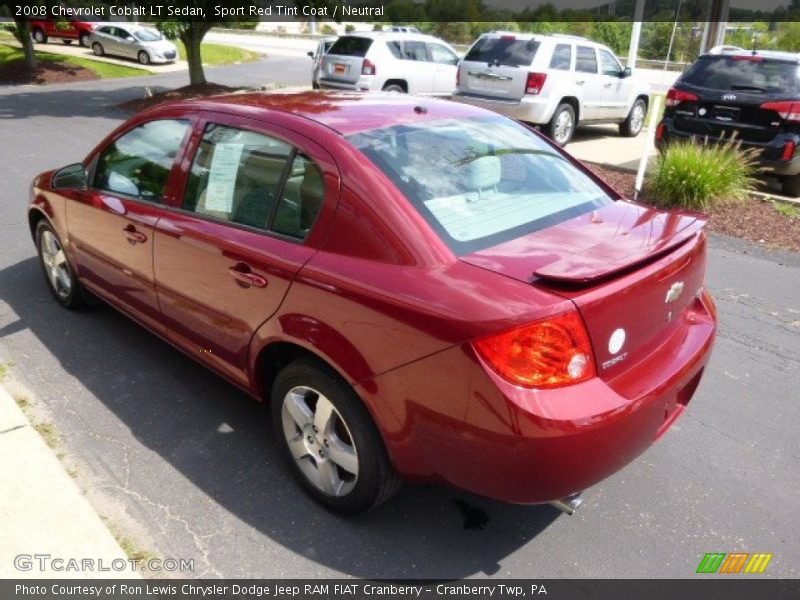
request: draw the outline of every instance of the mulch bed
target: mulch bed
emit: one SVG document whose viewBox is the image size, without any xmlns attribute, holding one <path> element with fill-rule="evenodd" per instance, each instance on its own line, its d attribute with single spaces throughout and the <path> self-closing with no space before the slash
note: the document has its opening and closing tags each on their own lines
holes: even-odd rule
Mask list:
<svg viewBox="0 0 800 600">
<path fill-rule="evenodd" d="M 769 247 L 777 247 L 800 252 L 800 218 L 793 218 L 780 214 L 771 202 L 760 197 L 754 196 L 745 201 L 726 203 L 708 212 L 709 220 L 708 227 L 710 231 L 743 239 Z M 625 197 L 632 198 L 635 184 L 635 174 L 592 164 L 588 164 L 590 168 Z M 648 203 L 646 191 L 637 200 L 643 203 Z"/>
<path fill-rule="evenodd" d="M 164 92 L 154 94 L 151 96 L 129 101 L 117 105 L 117 108 L 125 111 L 136 112 L 170 101 L 185 100 L 229 93 L 239 91 L 240 88 L 234 88 L 213 83 L 204 83 L 206 84 L 191 85 Z"/>
<path fill-rule="evenodd" d="M 32 71 L 28 70 L 22 61 L 15 61 L 0 68 L 0 85 L 13 84 L 36 84 L 41 85 L 96 80 L 100 78 L 93 71 L 77 66 L 66 63 L 40 61 L 36 69 Z"/>
</svg>

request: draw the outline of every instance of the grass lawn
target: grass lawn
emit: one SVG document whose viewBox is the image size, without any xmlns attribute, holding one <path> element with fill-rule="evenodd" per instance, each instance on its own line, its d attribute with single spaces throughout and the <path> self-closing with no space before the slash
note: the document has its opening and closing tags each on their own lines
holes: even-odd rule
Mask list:
<svg viewBox="0 0 800 600">
<path fill-rule="evenodd" d="M 63 63 L 87 69 L 95 73 L 99 78 L 106 79 L 148 75 L 150 71 L 137 68 L 106 63 L 85 58 L 59 55 L 36 51 L 37 59 L 44 62 L 52 62 Z M 22 49 L 0 43 L 0 68 L 16 61 L 22 61 L 24 57 Z"/>
<path fill-rule="evenodd" d="M 255 52 L 235 47 L 216 44 L 203 43 L 201 48 L 203 64 L 209 66 L 224 65 L 238 63 L 251 62 L 259 59 L 260 55 Z M 181 41 L 176 41 L 179 53 L 180 60 L 186 60 L 186 53 L 184 45 Z"/>
</svg>

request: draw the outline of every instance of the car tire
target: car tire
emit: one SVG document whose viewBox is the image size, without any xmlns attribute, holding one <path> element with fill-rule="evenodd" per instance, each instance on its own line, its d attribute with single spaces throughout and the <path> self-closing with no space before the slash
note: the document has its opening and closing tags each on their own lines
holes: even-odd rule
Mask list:
<svg viewBox="0 0 800 600">
<path fill-rule="evenodd" d="M 393 470 L 381 437 L 368 412 L 352 388 L 333 371 L 321 362 L 310 358 L 303 358 L 289 364 L 279 372 L 272 387 L 271 402 L 272 419 L 277 442 L 295 477 L 310 496 L 327 508 L 342 514 L 355 514 L 367 511 L 388 500 L 400 488 L 401 480 Z"/>
<path fill-rule="evenodd" d="M 92 44 L 92 50 L 95 56 L 104 56 L 105 52 L 103 46 L 98 42 L 96 42 Z"/>
<path fill-rule="evenodd" d="M 795 174 L 797 175 L 783 177 L 781 181 L 781 187 L 783 195 L 795 198 L 800 197 L 800 174 Z"/>
<path fill-rule="evenodd" d="M 320 89 L 320 87 L 318 83 L 316 82 L 312 82 L 312 89 L 316 90 Z"/>
<path fill-rule="evenodd" d="M 47 43 L 48 37 L 42 28 L 37 28 L 32 31 L 32 36 L 35 41 L 42 44 Z"/>
<path fill-rule="evenodd" d="M 138 54 L 138 60 L 140 64 L 145 65 L 149 65 L 151 61 L 149 54 L 145 51 L 140 51 Z"/>
<path fill-rule="evenodd" d="M 549 123 L 545 126 L 544 130 L 547 136 L 562 148 L 571 140 L 575 130 L 576 124 L 575 112 L 572 106 L 566 102 L 558 105 Z"/>
<path fill-rule="evenodd" d="M 39 261 L 49 289 L 59 304 L 68 309 L 75 309 L 81 307 L 85 300 L 82 288 L 65 254 L 61 240 L 50 223 L 43 219 L 37 225 L 35 238 Z"/>
<path fill-rule="evenodd" d="M 81 32 L 79 35 L 79 42 L 80 46 L 85 47 L 89 47 L 89 36 L 90 35 L 85 32 Z"/>
<path fill-rule="evenodd" d="M 401 85 L 397 84 L 390 84 L 383 87 L 382 91 L 386 92 L 407 93 L 405 89 Z"/>
<path fill-rule="evenodd" d="M 622 137 L 635 137 L 639 135 L 644 125 L 645 118 L 647 114 L 647 105 L 644 100 L 640 98 L 635 101 L 625 121 L 619 125 L 619 132 Z"/>
</svg>

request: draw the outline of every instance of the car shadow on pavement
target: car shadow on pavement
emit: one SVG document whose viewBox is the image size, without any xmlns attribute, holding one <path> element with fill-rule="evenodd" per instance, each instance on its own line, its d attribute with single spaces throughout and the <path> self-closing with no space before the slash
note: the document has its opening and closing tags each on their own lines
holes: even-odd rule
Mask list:
<svg viewBox="0 0 800 600">
<path fill-rule="evenodd" d="M 354 576 L 376 578 L 461 578 L 476 574 L 498 574 L 501 560 L 523 547 L 555 521 L 560 513 L 548 506 L 515 506 L 478 498 L 449 488 L 407 484 L 392 501 L 369 514 L 349 519 L 331 514 L 306 497 L 284 466 L 272 440 L 265 408 L 105 304 L 79 311 L 68 311 L 55 304 L 46 287 L 36 258 L 29 258 L 0 271 L 0 306 L 5 302 L 18 317 L 0 328 L 0 338 L 30 330 L 68 376 L 53 372 L 41 375 L 54 380 L 34 383 L 56 424 L 66 435 L 68 449 L 90 465 L 102 465 L 91 477 L 122 501 L 134 501 L 125 493 L 147 498 L 143 506 L 149 526 L 158 531 L 161 514 L 153 506 L 172 506 L 199 537 L 210 536 L 229 556 L 247 552 L 247 543 L 263 552 L 268 538 L 318 565 Z M 119 431 L 136 438 L 125 443 L 129 446 L 143 445 L 165 462 L 160 464 L 149 451 L 133 456 L 115 454 L 113 448 L 90 442 L 103 436 L 120 436 Z M 69 410 L 60 407 L 67 392 L 53 383 L 71 378 L 80 383 L 81 393 L 74 392 L 69 399 Z M 224 573 L 228 576 L 274 576 L 274 553 L 268 561 L 246 559 L 263 566 L 264 572 Z M 97 401 L 114 414 L 104 418 Z"/>
</svg>

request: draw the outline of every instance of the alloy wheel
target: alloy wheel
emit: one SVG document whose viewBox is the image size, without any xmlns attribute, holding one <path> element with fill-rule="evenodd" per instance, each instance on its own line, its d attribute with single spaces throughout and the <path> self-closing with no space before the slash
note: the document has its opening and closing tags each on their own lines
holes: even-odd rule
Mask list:
<svg viewBox="0 0 800 600">
<path fill-rule="evenodd" d="M 631 116 L 631 123 L 630 128 L 633 133 L 638 133 L 642 128 L 644 122 L 645 116 L 645 110 L 641 103 L 637 103 L 633 108 L 633 112 Z"/>
<path fill-rule="evenodd" d="M 60 298 L 66 298 L 70 295 L 73 285 L 73 279 L 63 250 L 56 236 L 50 231 L 44 231 L 41 236 L 41 258 L 48 278 L 53 289 Z"/>
<path fill-rule="evenodd" d="M 358 455 L 349 429 L 342 416 L 328 398 L 310 387 L 298 386 L 289 390 L 284 397 L 281 413 L 282 429 L 290 451 L 299 469 L 312 485 L 326 495 L 339 497 L 348 495 L 356 485 L 359 469 Z"/>
<path fill-rule="evenodd" d="M 573 119 L 569 111 L 564 110 L 557 117 L 554 129 L 554 138 L 556 142 L 563 145 L 570 139 L 574 125 Z"/>
</svg>

